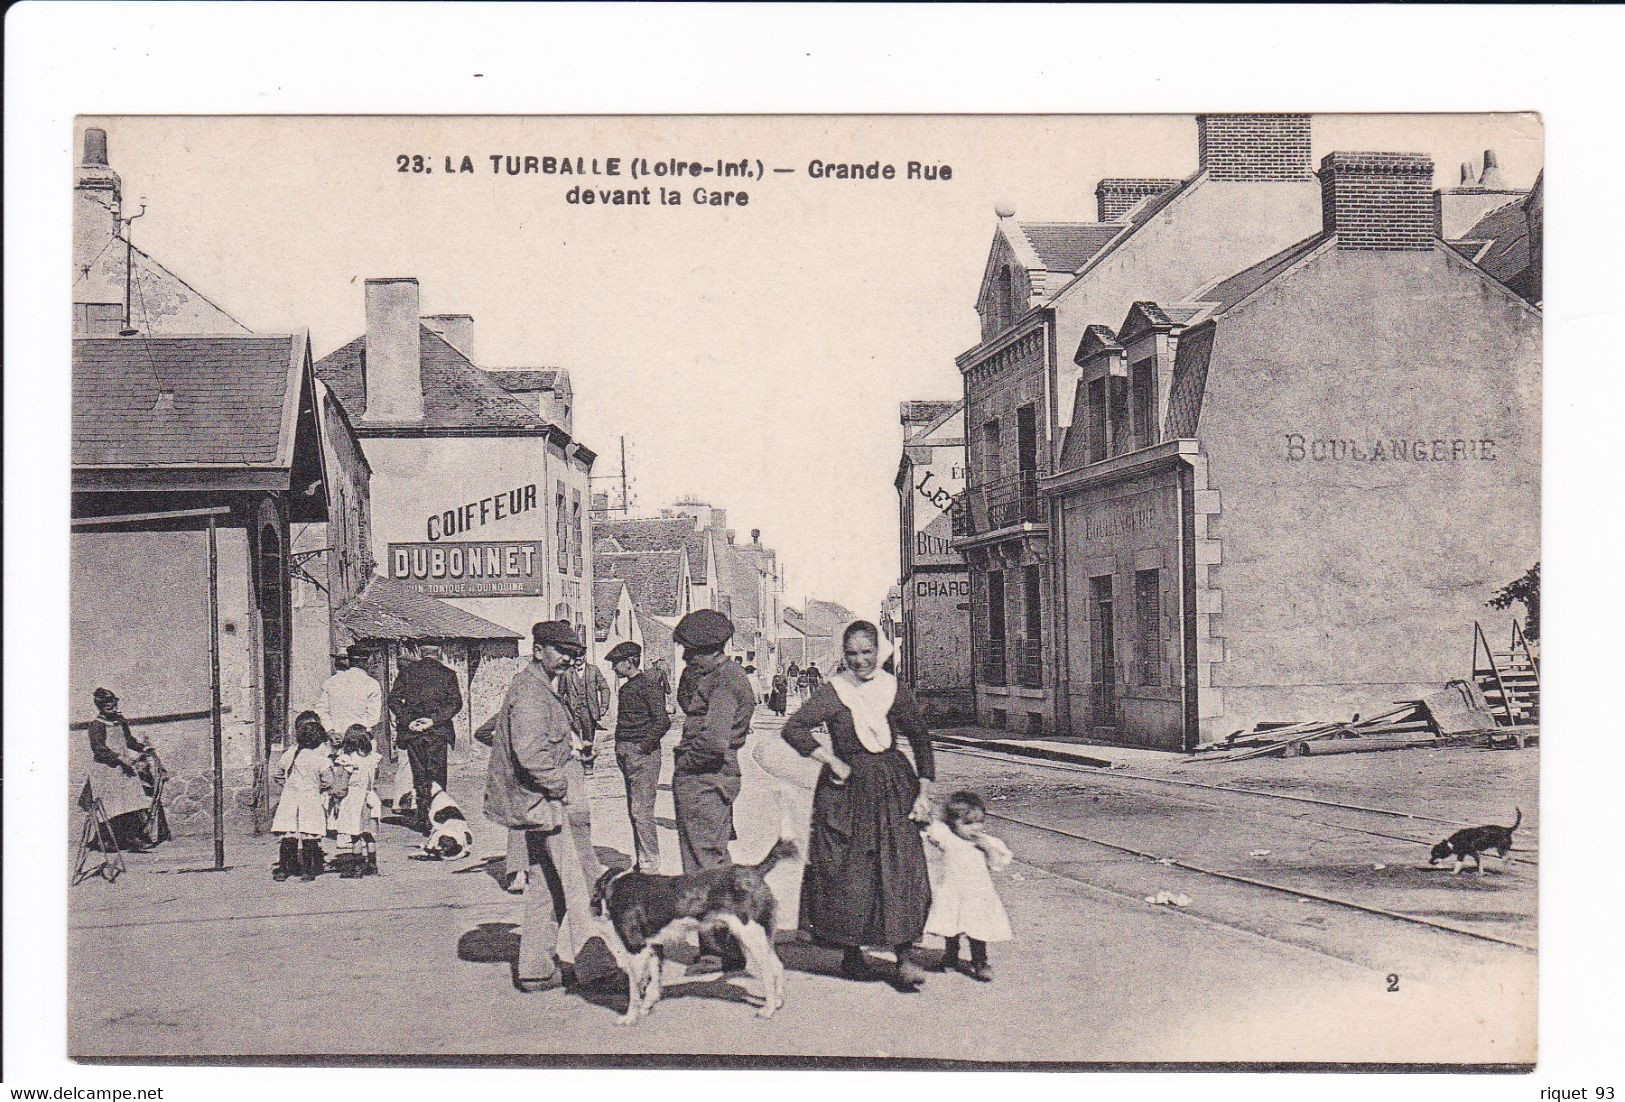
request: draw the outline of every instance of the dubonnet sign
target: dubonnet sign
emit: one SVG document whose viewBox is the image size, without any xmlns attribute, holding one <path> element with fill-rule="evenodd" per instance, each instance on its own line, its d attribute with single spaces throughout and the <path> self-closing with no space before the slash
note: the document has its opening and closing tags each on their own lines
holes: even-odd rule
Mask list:
<svg viewBox="0 0 1625 1102">
<path fill-rule="evenodd" d="M 443 597 L 541 596 L 545 594 L 545 556 L 542 541 L 395 543 L 389 546 L 389 576 L 410 583 L 426 595 Z"/>
</svg>

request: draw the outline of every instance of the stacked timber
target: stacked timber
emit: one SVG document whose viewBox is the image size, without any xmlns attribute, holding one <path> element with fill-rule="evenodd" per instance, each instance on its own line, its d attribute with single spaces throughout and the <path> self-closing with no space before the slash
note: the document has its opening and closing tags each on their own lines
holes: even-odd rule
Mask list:
<svg viewBox="0 0 1625 1102">
<path fill-rule="evenodd" d="M 1468 681 L 1452 681 L 1440 692 L 1419 700 L 1401 701 L 1374 715 L 1355 714 L 1349 721 L 1266 722 L 1257 724 L 1251 731 L 1233 733 L 1223 740 L 1196 748 L 1194 761 L 1235 761 L 1268 756 L 1283 757 L 1378 751 L 1422 746 L 1487 745 L 1497 728 L 1479 689 Z"/>
</svg>

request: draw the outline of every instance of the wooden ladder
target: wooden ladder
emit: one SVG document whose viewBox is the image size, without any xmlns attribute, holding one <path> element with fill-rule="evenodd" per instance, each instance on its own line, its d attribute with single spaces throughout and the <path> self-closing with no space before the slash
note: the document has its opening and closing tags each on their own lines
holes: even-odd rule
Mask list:
<svg viewBox="0 0 1625 1102">
<path fill-rule="evenodd" d="M 1508 650 L 1496 653 L 1490 645 L 1481 625 L 1475 621 L 1473 677 L 1501 726 L 1526 726 L 1539 724 L 1540 684 L 1538 662 L 1520 625 L 1514 619 Z"/>
</svg>

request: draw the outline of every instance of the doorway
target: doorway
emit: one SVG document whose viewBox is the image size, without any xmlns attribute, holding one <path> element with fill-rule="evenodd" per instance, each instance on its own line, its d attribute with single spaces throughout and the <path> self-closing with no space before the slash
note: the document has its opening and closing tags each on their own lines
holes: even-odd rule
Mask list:
<svg viewBox="0 0 1625 1102">
<path fill-rule="evenodd" d="M 1104 731 L 1107 738 L 1115 734 L 1117 688 L 1114 619 L 1113 576 L 1106 575 L 1090 579 L 1091 674 L 1094 690 L 1094 705 L 1090 724 L 1098 731 Z"/>
</svg>

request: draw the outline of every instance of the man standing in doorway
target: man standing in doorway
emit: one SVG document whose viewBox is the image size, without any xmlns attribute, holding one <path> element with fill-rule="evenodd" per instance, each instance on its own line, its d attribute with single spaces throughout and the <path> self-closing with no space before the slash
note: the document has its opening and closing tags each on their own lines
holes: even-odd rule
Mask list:
<svg viewBox="0 0 1625 1102">
<path fill-rule="evenodd" d="M 515 832 L 522 832 L 527 865 L 523 924 L 514 982 L 523 991 L 557 988 L 565 979 L 556 954 L 561 922 L 568 918 L 577 961 L 591 929 L 588 890 L 566 806 L 571 797 L 565 770 L 570 760 L 574 721 L 553 682 L 583 649 L 565 621 L 545 621 L 533 625 L 533 662 L 514 677 L 495 719 L 484 806 L 487 817 Z"/>
<path fill-rule="evenodd" d="M 621 642 L 606 655 L 620 681 L 615 731 L 615 756 L 625 781 L 629 817 L 633 831 L 636 868 L 643 872 L 659 875 L 660 867 L 655 808 L 662 757 L 660 743 L 670 726 L 665 697 L 657 684 L 640 669 L 642 650 L 635 642 Z"/>
<path fill-rule="evenodd" d="M 364 668 L 365 652 L 360 646 L 353 644 L 333 656 L 335 671 L 322 685 L 316 709 L 327 732 L 342 735 L 353 725 L 363 726 L 374 738 L 382 713 L 382 691 L 380 685 Z"/>
<path fill-rule="evenodd" d="M 440 661 L 440 647 L 435 644 L 425 643 L 420 645 L 408 644 L 403 657 L 409 659 L 399 670 L 388 700 L 389 709 L 395 720 L 398 740 L 405 746 L 412 773 L 418 830 L 428 835 L 427 815 L 434 784 L 447 789 L 448 750 L 456 738 L 452 720 L 464 703 L 455 673 Z"/>
<path fill-rule="evenodd" d="M 684 875 L 730 863 L 729 841 L 734 837 L 732 806 L 741 788 L 738 750 L 745 744 L 754 708 L 754 693 L 741 665 L 728 660 L 723 650 L 735 627 L 723 613 L 706 608 L 684 616 L 673 635 L 683 649 L 685 668 L 677 694 L 685 715 L 681 739 L 675 751 L 672 789 Z M 702 956 L 721 956 L 723 967 L 737 967 L 743 959 L 732 939 L 719 936 L 701 939 Z"/>
</svg>

